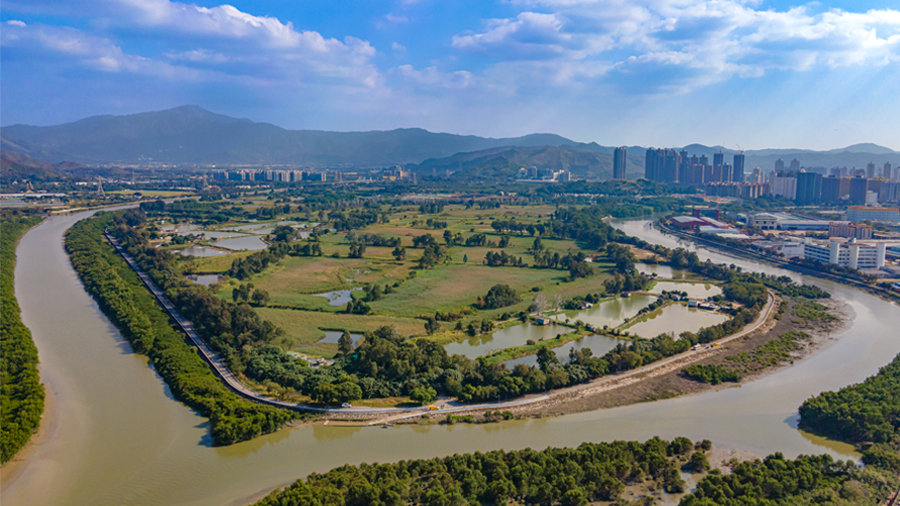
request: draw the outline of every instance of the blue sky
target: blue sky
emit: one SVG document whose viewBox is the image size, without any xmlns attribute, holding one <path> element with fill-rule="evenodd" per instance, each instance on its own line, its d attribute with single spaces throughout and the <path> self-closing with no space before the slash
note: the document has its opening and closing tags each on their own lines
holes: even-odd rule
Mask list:
<svg viewBox="0 0 900 506">
<path fill-rule="evenodd" d="M 219 113 L 300 129 L 361 130 L 420 127 L 435 131 L 499 137 L 545 131 L 606 145 L 676 146 L 696 142 L 749 149 L 770 147 L 833 148 L 869 141 L 900 150 L 900 3 L 896 0 L 797 2 L 781 0 L 406 0 L 386 1 L 254 0 L 182 2 L 167 0 L 4 0 L 0 14 L 0 124 L 56 124 L 98 114 L 127 114 L 194 104 Z"/>
</svg>

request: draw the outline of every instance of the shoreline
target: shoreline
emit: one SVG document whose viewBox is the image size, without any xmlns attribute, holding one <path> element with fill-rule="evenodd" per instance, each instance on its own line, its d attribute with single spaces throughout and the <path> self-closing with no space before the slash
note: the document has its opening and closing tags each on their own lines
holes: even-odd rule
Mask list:
<svg viewBox="0 0 900 506">
<path fill-rule="evenodd" d="M 705 363 L 717 363 L 727 356 L 761 347 L 767 342 L 775 340 L 784 330 L 776 332 L 776 327 L 795 327 L 788 312 L 780 321 L 775 319 L 773 310 L 761 326 L 741 338 L 693 355 L 689 354 L 662 367 L 615 382 L 549 398 L 538 406 L 518 410 L 518 414 L 528 417 L 539 416 L 557 416 L 664 400 L 671 398 L 683 398 L 725 388 L 736 388 L 789 367 L 836 343 L 839 338 L 834 335 L 847 328 L 856 316 L 848 303 L 829 299 L 827 303 L 830 312 L 839 318 L 838 322 L 826 328 L 800 329 L 810 335 L 810 339 L 803 343 L 803 349 L 791 353 L 791 360 L 744 375 L 739 382 L 714 385 L 683 378 L 680 372 L 682 368 L 692 364 Z M 634 387 L 626 392 L 623 387 Z"/>
<path fill-rule="evenodd" d="M 725 388 L 734 388 L 785 369 L 835 344 L 839 338 L 834 335 L 844 331 L 856 317 L 852 307 L 845 302 L 828 298 L 823 304 L 839 320 L 825 328 L 803 329 L 793 322 L 789 311 L 779 320 L 774 319 L 775 309 L 782 299 L 774 295 L 770 310 L 761 324 L 746 334 L 728 341 L 715 348 L 694 353 L 690 352 L 648 365 L 649 369 L 640 373 L 642 368 L 621 377 L 612 375 L 587 383 L 537 396 L 532 402 L 525 398 L 521 404 L 514 406 L 479 406 L 467 411 L 463 408 L 426 413 L 398 415 L 367 419 L 330 418 L 312 423 L 325 423 L 337 421 L 346 426 L 375 427 L 385 424 L 417 424 L 430 425 L 439 423 L 446 413 L 456 416 L 481 415 L 488 411 L 508 411 L 519 417 L 528 419 L 587 412 L 667 399 L 687 397 Z M 775 339 L 787 330 L 802 330 L 811 338 L 801 343 L 802 349 L 791 352 L 790 360 L 742 376 L 741 382 L 716 385 L 701 383 L 681 377 L 680 370 L 687 365 L 720 361 L 729 355 L 758 348 Z M 675 392 L 661 387 L 674 381 L 687 388 Z M 626 392 L 623 387 L 634 387 Z M 491 422 L 474 422 L 480 425 Z"/>
<path fill-rule="evenodd" d="M 45 393 L 44 406 L 39 427 L 32 435 L 24 447 L 10 460 L 0 467 L 0 491 L 4 492 L 13 487 L 32 462 L 35 453 L 50 441 L 56 433 L 59 426 L 59 412 L 56 394 L 44 380 L 43 368 L 39 362 L 38 370 Z"/>
<path fill-rule="evenodd" d="M 765 263 L 775 268 L 779 268 L 833 282 L 861 290 L 896 304 L 900 303 L 900 298 L 892 292 L 879 287 L 870 285 L 861 281 L 831 273 L 820 271 L 788 261 L 753 252 L 742 250 L 730 245 L 723 244 L 704 238 L 672 229 L 658 219 L 650 222 L 652 227 L 658 229 L 662 234 L 692 242 L 695 246 L 708 248 L 744 259 Z"/>
<path fill-rule="evenodd" d="M 40 382 L 44 392 L 43 408 L 38 426 L 26 443 L 12 458 L 0 467 L 0 492 L 5 491 L 14 485 L 23 472 L 27 468 L 34 453 L 46 443 L 56 431 L 59 421 L 59 416 L 55 394 L 46 382 L 43 372 L 43 366 L 38 353 L 37 370 Z M 17 259 L 18 248 L 22 238 L 37 227 L 47 222 L 45 217 L 39 222 L 25 230 L 16 242 L 14 250 Z M 15 279 L 13 279 L 13 297 L 16 297 L 15 290 Z M 36 346 L 32 334 L 31 341 Z"/>
</svg>

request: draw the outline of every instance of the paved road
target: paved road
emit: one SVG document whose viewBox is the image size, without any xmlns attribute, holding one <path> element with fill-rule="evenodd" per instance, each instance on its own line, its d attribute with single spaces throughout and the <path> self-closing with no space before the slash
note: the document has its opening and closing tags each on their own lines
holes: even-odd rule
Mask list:
<svg viewBox="0 0 900 506">
<path fill-rule="evenodd" d="M 312 405 L 282 401 L 262 394 L 244 385 L 230 370 L 222 357 L 208 346 L 198 334 L 189 320 L 185 319 L 165 295 L 125 251 L 114 238 L 107 233 L 106 237 L 187 336 L 210 366 L 215 374 L 221 378 L 228 388 L 240 396 L 253 401 L 282 408 L 307 412 L 353 414 L 377 414 L 394 415 L 405 413 L 409 415 L 400 417 L 390 416 L 391 420 L 422 415 L 429 412 L 428 407 L 398 408 L 325 408 Z M 438 413 L 510 408 L 545 401 L 553 397 L 597 386 L 607 381 L 617 381 L 632 376 L 645 373 L 702 350 L 690 351 L 623 373 L 599 378 L 591 382 L 554 391 L 548 394 L 528 396 L 512 401 L 472 405 L 446 400 L 434 403 L 442 408 Z M 722 344 L 744 336 L 754 331 L 765 322 L 774 305 L 774 297 L 770 290 L 768 302 L 755 321 L 740 332 L 715 342 Z"/>
</svg>

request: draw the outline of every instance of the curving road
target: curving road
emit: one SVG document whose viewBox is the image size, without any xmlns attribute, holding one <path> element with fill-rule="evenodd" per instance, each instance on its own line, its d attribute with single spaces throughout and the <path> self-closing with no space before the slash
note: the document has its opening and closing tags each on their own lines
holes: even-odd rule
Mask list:
<svg viewBox="0 0 900 506">
<path fill-rule="evenodd" d="M 222 357 L 208 346 L 195 330 L 192 322 L 184 318 L 162 291 L 139 267 L 134 260 L 111 235 L 105 233 L 107 239 L 135 272 L 145 285 L 180 328 L 188 337 L 214 372 L 230 390 L 242 397 L 255 402 L 292 410 L 321 413 L 360 414 L 398 414 L 405 413 L 409 415 L 390 419 L 397 419 L 418 416 L 429 412 L 429 407 L 395 408 L 325 408 L 312 405 L 282 401 L 262 394 L 246 386 L 230 371 Z M 445 400 L 434 403 L 440 407 L 440 412 L 458 412 L 517 407 L 544 401 L 576 392 L 621 382 L 625 378 L 642 375 L 675 362 L 693 354 L 700 358 L 704 349 L 688 351 L 642 367 L 619 374 L 602 377 L 587 383 L 561 389 L 543 395 L 527 396 L 518 400 L 474 405 Z M 774 296 L 769 290 L 769 298 L 766 305 L 755 321 L 740 331 L 716 342 L 723 344 L 746 335 L 756 330 L 766 321 L 774 306 Z"/>
</svg>

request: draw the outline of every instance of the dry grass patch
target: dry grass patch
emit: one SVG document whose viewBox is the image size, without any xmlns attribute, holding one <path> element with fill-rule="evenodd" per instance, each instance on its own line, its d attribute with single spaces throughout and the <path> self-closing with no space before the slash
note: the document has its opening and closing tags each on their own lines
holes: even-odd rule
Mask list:
<svg viewBox="0 0 900 506">
<path fill-rule="evenodd" d="M 257 313 L 264 319 L 268 320 L 282 328 L 291 348 L 315 343 L 325 337 L 325 330 L 347 330 L 354 333 L 363 333 L 369 331 L 373 331 L 382 326 L 392 326 L 396 328 L 399 334 L 408 336 L 424 334 L 424 321 L 410 318 L 370 315 L 353 315 L 345 314 L 270 308 L 256 308 Z M 332 343 L 320 343 L 319 346 Z"/>
</svg>

